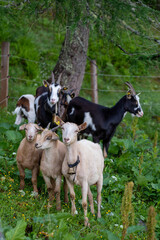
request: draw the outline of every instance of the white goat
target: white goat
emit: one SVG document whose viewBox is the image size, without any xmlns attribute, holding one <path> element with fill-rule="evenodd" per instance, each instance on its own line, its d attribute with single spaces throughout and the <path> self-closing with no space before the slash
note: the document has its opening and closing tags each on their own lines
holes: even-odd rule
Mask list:
<svg viewBox="0 0 160 240">
<path fill-rule="evenodd" d="M 87 216 L 87 193 L 88 195 L 91 208 L 91 212 L 94 213 L 93 198 L 92 194 L 90 190 L 90 186 L 96 184 L 97 186 L 97 194 L 98 212 L 97 217 L 100 218 L 101 216 L 100 210 L 101 202 L 101 193 L 103 181 L 103 177 L 104 159 L 102 151 L 100 145 L 87 140 L 77 141 L 77 133 L 85 129 L 88 124 L 84 123 L 79 126 L 73 123 L 64 123 L 60 118 L 56 116 L 56 122 L 60 121 L 60 125 L 62 130 L 63 140 L 67 148 L 67 150 L 64 161 L 62 167 L 62 172 L 65 177 L 70 191 L 70 195 L 72 207 L 71 211 L 73 215 L 76 212 L 75 201 L 74 183 L 81 186 L 82 190 L 82 206 L 84 210 L 85 226 L 88 226 L 89 224 Z"/>
<path fill-rule="evenodd" d="M 62 169 L 62 165 L 66 151 L 66 146 L 62 142 L 57 139 L 59 139 L 58 135 L 54 132 L 53 132 L 57 127 L 51 130 L 46 129 L 41 133 L 41 137 L 40 138 L 35 145 L 37 149 L 44 149 L 42 156 L 40 168 L 48 190 L 50 203 L 54 198 L 54 194 L 56 197 L 56 209 L 59 210 L 61 209 L 60 195 L 61 185 Z M 66 181 L 64 179 L 64 201 L 68 203 L 68 194 Z"/>
<path fill-rule="evenodd" d="M 34 102 L 35 98 L 34 96 L 30 94 L 25 94 L 27 95 L 22 95 L 18 100 L 18 101 L 16 105 L 16 109 L 12 113 L 17 115 L 15 122 L 16 126 L 17 125 L 21 124 L 23 118 L 25 118 L 27 119 L 29 123 L 34 123 L 36 119 L 35 109 L 34 106 Z"/>
<path fill-rule="evenodd" d="M 19 170 L 20 176 L 20 189 L 23 190 L 25 185 L 25 180 L 24 182 L 25 176 L 25 170 L 26 168 L 32 171 L 32 177 L 33 191 L 37 193 L 38 193 L 37 184 L 37 176 L 39 172 L 40 161 L 42 154 L 42 150 L 38 150 L 35 148 L 35 144 L 39 136 L 38 133 L 42 128 L 36 124 L 30 123 L 22 125 L 19 128 L 19 130 L 25 130 L 26 134 L 26 136 L 21 142 L 17 151 L 17 158 L 16 156 L 17 161 L 17 165 Z"/>
</svg>

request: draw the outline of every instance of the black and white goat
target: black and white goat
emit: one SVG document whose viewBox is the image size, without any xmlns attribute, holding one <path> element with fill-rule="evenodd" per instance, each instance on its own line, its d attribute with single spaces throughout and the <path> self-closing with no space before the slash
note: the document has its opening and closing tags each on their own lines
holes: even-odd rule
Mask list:
<svg viewBox="0 0 160 240">
<path fill-rule="evenodd" d="M 117 127 L 122 120 L 126 113 L 129 112 L 133 115 L 139 117 L 143 117 L 143 111 L 140 104 L 139 97 L 136 93 L 132 85 L 128 82 L 124 83 L 129 87 L 127 94 L 120 99 L 116 104 L 116 105 L 110 108 L 102 106 L 98 104 L 93 103 L 83 98 L 79 97 L 75 97 L 69 104 L 67 111 L 67 121 L 75 123 L 79 125 L 86 121 L 87 127 L 82 133 L 92 136 L 95 143 L 99 143 L 103 139 L 104 155 L 106 158 L 110 142 L 115 132 Z"/>
<path fill-rule="evenodd" d="M 19 98 L 17 103 L 16 106 L 15 111 L 14 109 L 13 114 L 16 114 L 17 116 L 15 122 L 16 125 L 22 124 L 21 123 L 23 119 L 24 118 L 28 120 L 28 123 L 34 123 L 36 119 L 36 116 L 34 107 L 34 103 L 35 97 L 33 95 L 29 94 L 24 94 L 26 95 L 23 95 Z"/>
<path fill-rule="evenodd" d="M 61 74 L 60 75 L 56 83 L 55 82 L 54 75 L 52 72 L 52 81 L 53 82 L 49 83 L 46 81 L 42 82 L 44 83 L 44 86 L 39 87 L 36 91 L 35 104 L 35 108 L 37 123 L 41 125 L 43 128 L 47 127 L 48 123 L 52 123 L 50 127 L 54 127 L 55 125 L 53 122 L 53 118 L 55 113 L 56 115 L 58 112 L 58 106 L 60 93 L 62 88 L 59 83 L 60 82 Z"/>
<path fill-rule="evenodd" d="M 71 90 L 65 89 L 61 91 L 61 99 L 60 103 L 61 107 L 62 107 L 64 108 L 63 113 L 61 117 L 62 120 L 65 121 L 66 121 L 67 113 L 68 106 L 70 102 L 75 96 L 74 89 Z"/>
</svg>

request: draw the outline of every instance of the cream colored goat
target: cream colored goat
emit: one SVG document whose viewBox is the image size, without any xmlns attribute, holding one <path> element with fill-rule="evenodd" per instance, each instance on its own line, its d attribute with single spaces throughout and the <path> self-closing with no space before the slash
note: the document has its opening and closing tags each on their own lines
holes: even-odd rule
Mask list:
<svg viewBox="0 0 160 240">
<path fill-rule="evenodd" d="M 32 171 L 32 177 L 33 191 L 37 193 L 38 193 L 37 184 L 37 176 L 39 172 L 40 165 L 40 161 L 42 154 L 42 150 L 38 150 L 35 148 L 35 144 L 39 136 L 38 133 L 42 128 L 40 127 L 36 124 L 32 123 L 27 123 L 29 124 L 24 124 L 19 127 L 19 130 L 25 130 L 26 136 L 21 142 L 17 151 L 17 157 L 16 157 L 18 169 L 19 169 L 20 177 L 20 189 L 23 190 L 25 185 L 25 180 L 24 182 L 25 176 L 25 170 L 26 168 Z"/>
<path fill-rule="evenodd" d="M 61 209 L 60 194 L 61 187 L 62 169 L 62 165 L 66 151 L 66 146 L 62 142 L 57 139 L 59 139 L 57 134 L 52 130 L 45 129 L 41 134 L 41 138 L 37 141 L 36 146 L 37 149 L 43 149 L 43 151 L 40 168 L 48 190 L 50 203 L 54 198 L 55 195 L 56 197 L 56 209 L 59 210 Z M 68 203 L 67 186 L 66 181 L 64 179 L 64 201 Z"/>
<path fill-rule="evenodd" d="M 62 172 L 65 177 L 70 191 L 70 195 L 72 207 L 71 211 L 73 215 L 76 211 L 75 203 L 75 199 L 74 184 L 81 186 L 82 192 L 82 206 L 84 210 L 85 226 L 88 226 L 89 224 L 87 216 L 87 193 L 91 208 L 91 212 L 94 213 L 93 198 L 92 194 L 90 190 L 90 186 L 96 184 L 97 186 L 97 194 L 98 212 L 97 217 L 100 218 L 101 216 L 100 210 L 101 202 L 101 193 L 103 181 L 103 177 L 104 159 L 102 151 L 100 145 L 87 140 L 77 141 L 77 133 L 85 129 L 88 124 L 84 123 L 79 126 L 73 123 L 68 123 L 70 122 L 65 123 L 58 117 L 56 117 L 56 121 L 60 121 L 60 125 L 62 130 L 63 141 L 67 147 L 67 151 L 65 157 L 62 167 Z"/>
</svg>

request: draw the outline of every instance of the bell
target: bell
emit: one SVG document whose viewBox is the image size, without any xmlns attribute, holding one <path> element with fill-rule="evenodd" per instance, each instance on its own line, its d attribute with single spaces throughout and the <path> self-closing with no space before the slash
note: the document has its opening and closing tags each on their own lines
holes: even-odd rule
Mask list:
<svg viewBox="0 0 160 240">
<path fill-rule="evenodd" d="M 68 174 L 75 174 L 75 172 L 74 167 L 72 168 L 68 168 Z"/>
</svg>

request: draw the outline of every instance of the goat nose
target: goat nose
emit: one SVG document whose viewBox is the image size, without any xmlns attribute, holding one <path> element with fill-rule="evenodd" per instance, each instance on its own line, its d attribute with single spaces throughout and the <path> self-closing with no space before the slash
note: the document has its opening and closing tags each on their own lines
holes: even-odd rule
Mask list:
<svg viewBox="0 0 160 240">
<path fill-rule="evenodd" d="M 38 145 L 38 143 L 36 143 L 35 146 L 36 148 Z"/>
<path fill-rule="evenodd" d="M 64 138 L 64 141 L 67 142 L 69 141 L 69 138 Z"/>
</svg>

